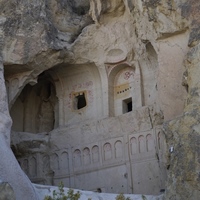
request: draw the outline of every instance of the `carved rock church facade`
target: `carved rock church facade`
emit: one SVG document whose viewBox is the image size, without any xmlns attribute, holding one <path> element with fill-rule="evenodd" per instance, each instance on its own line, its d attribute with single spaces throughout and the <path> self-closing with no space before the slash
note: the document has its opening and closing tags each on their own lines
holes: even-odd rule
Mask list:
<svg viewBox="0 0 200 200">
<path fill-rule="evenodd" d="M 60 181 L 64 182 L 65 186 L 87 190 L 115 193 L 135 193 L 158 194 L 165 188 L 166 172 L 166 162 L 165 153 L 166 149 L 164 136 L 161 126 L 163 122 L 163 113 L 158 111 L 158 84 L 162 84 L 158 80 L 158 55 L 150 42 L 145 45 L 147 58 L 144 66 L 128 61 L 121 49 L 113 49 L 109 51 L 103 69 L 93 63 L 70 65 L 59 65 L 45 71 L 37 77 L 37 83 L 26 85 L 11 108 L 11 116 L 13 120 L 12 137 L 13 149 L 21 166 L 24 171 L 34 183 L 53 185 L 58 185 Z M 20 85 L 20 79 L 15 77 L 7 81 L 7 85 L 13 85 L 13 87 Z"/>
</svg>

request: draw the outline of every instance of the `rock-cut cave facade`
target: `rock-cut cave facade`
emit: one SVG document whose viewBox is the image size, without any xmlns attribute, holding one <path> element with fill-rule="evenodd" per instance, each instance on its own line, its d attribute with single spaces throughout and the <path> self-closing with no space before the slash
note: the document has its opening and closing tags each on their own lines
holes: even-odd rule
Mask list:
<svg viewBox="0 0 200 200">
<path fill-rule="evenodd" d="M 58 185 L 61 181 L 68 187 L 113 193 L 133 193 L 158 194 L 165 189 L 166 174 L 165 139 L 162 129 L 163 113 L 158 110 L 159 87 L 158 76 L 158 55 L 150 42 L 145 45 L 146 51 L 146 61 L 140 65 L 133 64 L 124 57 L 122 49 L 111 49 L 108 53 L 103 72 L 93 63 L 89 64 L 63 65 L 56 66 L 38 75 L 36 84 L 27 84 L 22 90 L 11 107 L 11 116 L 13 120 L 12 132 L 13 144 L 13 149 L 21 167 L 33 183 L 52 185 Z M 8 85 L 20 85 L 20 79 L 13 78 Z"/>
</svg>

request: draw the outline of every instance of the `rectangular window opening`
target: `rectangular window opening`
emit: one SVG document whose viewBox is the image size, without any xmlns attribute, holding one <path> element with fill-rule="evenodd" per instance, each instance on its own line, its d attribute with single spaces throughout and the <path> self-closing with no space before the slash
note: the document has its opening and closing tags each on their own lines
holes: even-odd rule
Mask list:
<svg viewBox="0 0 200 200">
<path fill-rule="evenodd" d="M 122 104 L 123 102 L 123 114 L 129 112 L 133 111 L 132 110 L 132 98 L 128 98 L 128 99 L 123 100 Z"/>
<path fill-rule="evenodd" d="M 87 106 L 87 104 L 85 92 L 77 92 L 79 93 L 75 93 L 74 96 L 74 110 L 79 110 Z"/>
</svg>

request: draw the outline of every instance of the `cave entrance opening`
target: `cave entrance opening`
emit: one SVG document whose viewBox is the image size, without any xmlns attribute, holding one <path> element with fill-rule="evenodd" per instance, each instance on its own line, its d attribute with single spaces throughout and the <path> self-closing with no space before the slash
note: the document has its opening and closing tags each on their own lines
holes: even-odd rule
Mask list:
<svg viewBox="0 0 200 200">
<path fill-rule="evenodd" d="M 20 95 L 19 95 L 11 109 L 11 115 L 13 122 L 12 130 L 19 132 L 26 132 L 35 133 L 48 132 L 54 129 L 56 125 L 55 122 L 55 118 L 57 110 L 57 104 L 58 100 L 56 96 L 56 91 L 54 83 L 51 77 L 48 72 L 42 72 L 38 77 L 38 82 L 34 85 L 27 84 L 22 91 Z"/>
</svg>

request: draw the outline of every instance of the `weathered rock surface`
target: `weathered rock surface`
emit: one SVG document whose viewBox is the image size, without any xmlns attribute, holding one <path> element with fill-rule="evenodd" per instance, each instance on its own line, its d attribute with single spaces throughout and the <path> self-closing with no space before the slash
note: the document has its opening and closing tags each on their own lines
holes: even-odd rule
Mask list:
<svg viewBox="0 0 200 200">
<path fill-rule="evenodd" d="M 10 147 L 10 135 L 11 123 L 11 119 L 9 115 L 8 104 L 7 102 L 6 91 L 4 80 L 3 71 L 3 66 L 1 62 L 0 67 L 0 83 L 1 81 L 0 88 L 1 93 L 0 100 L 0 108 L 1 112 L 0 123 L 0 159 L 1 159 L 0 166 L 0 176 L 2 181 L 7 182 L 10 184 L 14 191 L 16 198 L 17 199 L 21 199 L 26 196 L 26 199 L 38 199 L 33 186 L 30 182 L 28 178 L 21 169 L 17 161 L 16 160 L 14 155 Z"/>
<path fill-rule="evenodd" d="M 1 183 L 0 184 L 0 199 L 3 200 L 14 200 L 16 199 L 15 196 L 14 192 L 12 188 L 8 183 L 3 182 Z"/>
<path fill-rule="evenodd" d="M 199 45 L 195 45 L 188 53 L 186 65 L 188 74 L 187 76 L 188 96 L 187 103 L 184 112 L 182 116 L 167 123 L 166 123 L 164 127 L 165 129 L 168 147 L 173 147 L 173 152 L 169 153 L 169 164 L 168 189 L 166 195 L 166 199 L 198 199 L 200 195 L 200 152 L 199 148 L 200 146 L 200 126 L 199 122 L 200 117 L 199 112 L 199 83 L 198 79 L 200 71 L 199 70 Z"/>
<path fill-rule="evenodd" d="M 148 0 L 111 0 L 107 1 L 99 0 L 77 0 L 73 1 L 55 0 L 46 1 L 30 0 L 1 0 L 0 5 L 0 54 L 5 71 L 5 75 L 8 91 L 8 103 L 4 86 L 3 65 L 0 71 L 1 90 L 0 107 L 1 113 L 0 178 L 11 185 L 16 195 L 17 200 L 29 193 L 29 199 L 37 199 L 34 189 L 26 176 L 22 172 L 9 147 L 11 122 L 8 111 L 8 106 L 11 108 L 27 83 L 34 85 L 37 81 L 37 76 L 44 71 L 54 67 L 53 72 L 67 65 L 73 69 L 78 65 L 83 66 L 90 64 L 92 69 L 96 66 L 102 77 L 103 86 L 109 85 L 106 78 L 115 66 L 122 62 L 134 67 L 136 73 L 139 81 L 135 100 L 137 107 L 155 104 L 159 124 L 163 122 L 160 116 L 164 116 L 165 123 L 164 128 L 168 146 L 173 148 L 173 152 L 169 153 L 166 199 L 176 200 L 183 199 L 199 199 L 200 185 L 200 159 L 199 148 L 200 144 L 199 109 L 200 89 L 199 80 L 199 56 L 200 20 L 199 11 L 200 3 L 195 0 Z M 102 89 L 102 109 L 99 116 L 91 115 L 96 119 L 107 117 L 117 111 L 109 110 L 108 93 L 106 89 Z M 58 126 L 70 126 L 70 119 L 66 124 L 63 115 L 58 121 Z M 78 123 L 84 117 L 74 117 L 74 113 L 69 113 L 72 123 Z M 60 75 L 64 71 L 60 70 Z M 185 64 L 182 63 L 185 58 Z"/>
</svg>

